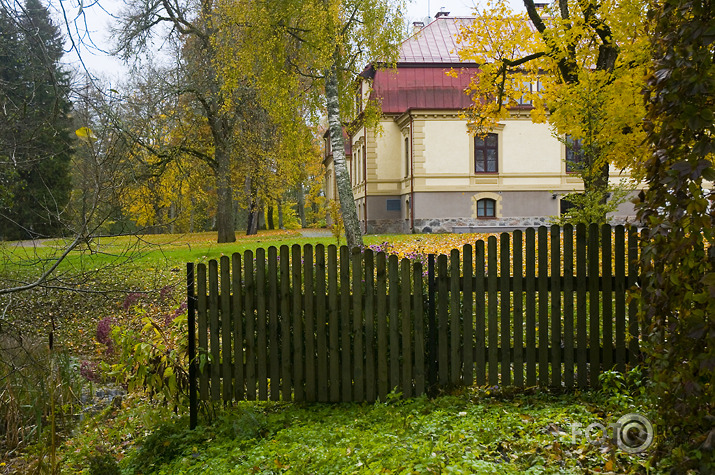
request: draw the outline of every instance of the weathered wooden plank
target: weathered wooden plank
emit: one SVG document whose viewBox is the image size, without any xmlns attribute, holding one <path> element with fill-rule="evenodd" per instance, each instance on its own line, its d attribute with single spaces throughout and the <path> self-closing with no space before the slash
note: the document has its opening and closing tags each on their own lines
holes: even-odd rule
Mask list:
<svg viewBox="0 0 715 475">
<path fill-rule="evenodd" d="M 362 254 L 359 248 L 352 249 L 352 278 L 353 300 L 353 363 L 353 372 L 354 384 L 352 400 L 358 402 L 364 401 L 365 397 L 364 364 L 363 335 L 365 325 L 363 311 L 363 295 L 362 297 L 363 283 Z"/>
<path fill-rule="evenodd" d="M 234 353 L 233 357 L 234 385 L 234 399 L 243 401 L 245 392 L 244 344 L 244 333 L 243 316 L 244 312 L 243 305 L 243 291 L 241 254 L 235 252 L 232 256 L 232 279 L 231 283 L 232 291 L 232 309 L 233 335 L 233 347 Z"/>
<path fill-rule="evenodd" d="M 323 402 L 329 401 L 329 395 L 328 390 L 329 382 L 328 359 L 327 326 L 326 291 L 326 269 L 325 248 L 321 243 L 315 246 L 316 296 L 316 350 L 317 372 L 316 378 L 317 388 L 317 400 Z"/>
<path fill-rule="evenodd" d="M 498 285 L 497 246 L 497 240 L 495 236 L 489 236 L 487 243 L 488 277 L 487 275 L 488 323 L 488 378 L 490 386 L 499 384 L 498 367 L 499 363 L 498 358 L 499 332 L 498 334 Z"/>
<path fill-rule="evenodd" d="M 511 356 L 510 351 L 511 341 L 511 309 L 510 286 L 511 262 L 509 233 L 500 233 L 500 286 L 499 290 L 500 304 L 501 361 L 500 365 L 502 385 L 511 385 Z"/>
<path fill-rule="evenodd" d="M 484 281 L 485 273 L 485 244 L 483 240 L 480 240 L 475 243 L 475 343 L 476 353 L 475 357 L 476 375 L 476 381 L 477 385 L 481 386 L 486 384 L 486 319 L 485 296 L 485 285 Z"/>
<path fill-rule="evenodd" d="M 254 253 L 250 250 L 245 250 L 244 255 L 245 303 L 245 340 L 246 374 L 246 400 L 256 400 L 256 376 L 257 372 L 256 357 L 256 325 L 255 300 Z"/>
<path fill-rule="evenodd" d="M 602 366 L 604 371 L 609 371 L 613 369 L 613 324 L 612 265 L 612 229 L 610 225 L 604 224 L 601 229 L 602 269 L 602 285 L 601 294 L 602 316 L 602 337 L 603 357 Z"/>
<path fill-rule="evenodd" d="M 197 295 L 198 317 L 198 339 L 199 346 L 198 350 L 199 356 L 199 361 L 207 361 L 209 348 L 208 341 L 207 280 L 207 270 L 205 264 L 201 263 L 197 265 Z M 199 395 L 201 400 L 205 401 L 209 399 L 209 374 L 206 367 L 202 368 L 200 363 L 199 368 Z"/>
<path fill-rule="evenodd" d="M 449 363 L 450 373 L 450 383 L 456 384 L 461 380 L 462 367 L 460 359 L 460 350 L 462 346 L 461 336 L 460 313 L 460 306 L 461 302 L 460 295 L 460 254 L 458 249 L 452 249 L 450 255 L 450 314 L 451 320 L 449 325 L 450 347 L 450 359 Z"/>
<path fill-rule="evenodd" d="M 413 393 L 412 368 L 413 361 L 412 346 L 412 326 L 413 316 L 411 312 L 411 287 L 410 264 L 409 259 L 403 258 L 400 263 L 400 273 L 401 319 L 402 327 L 401 331 L 402 347 L 402 358 L 401 362 L 402 368 L 402 384 L 401 389 L 404 397 L 412 397 Z"/>
<path fill-rule="evenodd" d="M 349 403 L 352 399 L 352 374 L 351 351 L 351 333 L 352 329 L 350 311 L 350 254 L 347 246 L 340 246 L 340 341 L 341 355 L 340 359 L 341 387 L 341 401 Z"/>
<path fill-rule="evenodd" d="M 222 395 L 223 401 L 231 401 L 233 397 L 232 354 L 231 345 L 231 333 L 232 328 L 231 321 L 231 304 L 230 257 L 225 255 L 220 257 L 220 299 L 221 329 L 222 383 Z"/>
<path fill-rule="evenodd" d="M 587 234 L 585 225 L 579 223 L 576 228 L 576 264 L 577 268 L 576 275 L 577 311 L 576 332 L 577 358 L 577 387 L 582 388 L 587 387 L 588 383 L 587 360 L 587 296 L 586 252 Z"/>
<path fill-rule="evenodd" d="M 288 401 L 292 399 L 292 395 L 291 346 L 291 334 L 290 285 L 290 248 L 286 245 L 280 246 L 280 311 L 279 315 L 280 325 L 280 343 L 281 365 L 280 375 L 281 381 L 281 396 L 284 401 Z"/>
<path fill-rule="evenodd" d="M 422 264 L 417 260 L 413 265 L 413 276 L 414 288 L 413 292 L 414 322 L 414 367 L 415 395 L 420 396 L 425 393 L 426 388 L 425 359 L 425 341 L 424 320 L 425 322 L 423 299 L 423 285 Z"/>
<path fill-rule="evenodd" d="M 388 257 L 389 300 L 389 347 L 388 351 L 389 355 L 390 374 L 389 385 L 390 391 L 397 389 L 399 390 L 400 384 L 400 348 L 399 325 L 399 283 L 398 256 L 393 254 Z"/>
<path fill-rule="evenodd" d="M 305 337 L 305 397 L 307 401 L 312 402 L 317 401 L 316 367 L 317 363 L 316 354 L 316 348 L 315 329 L 316 323 L 314 275 L 313 247 L 309 244 L 305 244 L 303 252 L 304 293 L 305 293 L 304 303 Z"/>
<path fill-rule="evenodd" d="M 446 255 L 439 255 L 437 258 L 437 267 L 438 269 L 437 278 L 438 298 L 437 296 L 438 310 L 438 346 L 437 350 L 438 360 L 438 380 L 440 385 L 446 385 L 449 381 L 449 359 L 448 320 L 449 316 L 448 311 L 448 306 L 449 302 L 448 295 L 448 260 Z"/>
<path fill-rule="evenodd" d="M 628 344 L 629 350 L 629 363 L 631 367 L 640 364 L 639 334 L 640 336 L 638 321 L 638 299 L 632 299 L 629 304 L 628 329 L 630 335 L 630 339 Z M 638 233 L 636 227 L 628 227 L 628 288 L 633 289 L 636 285 L 639 268 L 639 250 Z"/>
<path fill-rule="evenodd" d="M 268 343 L 270 387 L 270 399 L 276 401 L 280 400 L 280 369 L 279 320 L 278 310 L 279 303 L 278 280 L 278 252 L 275 246 L 268 247 L 267 263 L 268 271 L 268 327 Z"/>
<path fill-rule="evenodd" d="M 221 398 L 221 393 L 220 380 L 221 376 L 220 347 L 220 332 L 219 307 L 218 264 L 216 260 L 209 260 L 209 322 L 211 362 L 211 397 L 212 401 L 219 401 Z"/>
<path fill-rule="evenodd" d="M 599 258 L 599 238 L 600 232 L 598 224 L 593 223 L 589 225 L 588 234 L 588 273 L 589 281 L 588 285 L 589 291 L 589 347 L 590 345 L 589 372 L 590 376 L 589 380 L 591 387 L 598 387 L 599 383 L 598 378 L 600 374 L 600 313 L 599 270 L 600 265 Z"/>
<path fill-rule="evenodd" d="M 574 385 L 574 311 L 573 292 L 574 284 L 573 280 L 574 266 L 574 240 L 573 226 L 568 224 L 563 227 L 564 279 L 563 297 L 564 301 L 563 306 L 564 340 L 564 381 L 566 388 L 571 389 Z"/>
<path fill-rule="evenodd" d="M 525 294 L 526 314 L 526 386 L 532 386 L 536 385 L 536 295 L 536 261 L 535 230 L 532 228 L 527 228 L 525 233 L 526 243 L 525 248 L 526 252 L 525 257 L 526 261 L 525 272 L 525 284 L 526 290 Z"/>
<path fill-rule="evenodd" d="M 295 401 L 301 402 L 305 400 L 304 344 L 306 339 L 303 328 L 302 276 L 301 249 L 300 245 L 294 244 L 291 248 L 291 318 L 293 341 L 292 377 L 293 387 L 293 396 Z"/>
<path fill-rule="evenodd" d="M 258 400 L 268 400 L 268 357 L 267 353 L 268 343 L 266 333 L 267 322 L 266 307 L 266 265 L 265 250 L 259 247 L 256 251 L 256 325 L 257 343 L 256 341 L 257 365 Z"/>
<path fill-rule="evenodd" d="M 615 250 L 614 254 L 615 266 L 615 335 L 616 357 L 616 370 L 620 372 L 625 372 L 626 366 L 626 290 L 626 256 L 625 229 L 622 225 L 615 228 L 614 246 Z"/>
<path fill-rule="evenodd" d="M 561 343 L 562 345 L 561 330 L 562 311 L 561 302 L 561 285 L 560 281 L 562 257 L 561 256 L 561 234 L 559 226 L 555 225 L 550 229 L 551 253 L 551 329 L 551 386 L 555 388 L 561 388 Z"/>
<path fill-rule="evenodd" d="M 548 334 L 549 318 L 548 314 L 549 310 L 548 273 L 548 229 L 544 226 L 540 226 L 537 231 L 538 241 L 538 314 L 539 321 L 538 326 L 538 345 L 539 349 L 538 354 L 539 365 L 538 374 L 539 386 L 546 387 L 549 383 L 549 353 L 548 349 L 549 345 Z"/>
<path fill-rule="evenodd" d="M 377 381 L 375 355 L 376 348 L 375 333 L 375 283 L 374 254 L 372 250 L 366 249 L 364 253 L 365 279 L 365 301 L 364 305 L 365 339 L 365 395 L 367 401 L 375 401 L 377 397 Z"/>
<path fill-rule="evenodd" d="M 463 363 L 462 382 L 467 386 L 471 386 L 474 379 L 474 332 L 473 327 L 474 323 L 473 306 L 474 299 L 473 286 L 474 281 L 473 256 L 473 247 L 469 244 L 465 244 L 462 251 L 463 265 L 463 285 L 462 302 L 463 314 L 462 329 Z M 415 321 L 420 318 L 420 314 L 415 311 Z"/>
<path fill-rule="evenodd" d="M 524 387 L 523 321 L 523 235 L 522 231 L 516 230 L 512 233 L 513 247 L 513 274 L 514 278 L 513 289 L 513 328 L 514 360 L 513 366 L 514 380 L 514 385 L 518 387 Z"/>
<path fill-rule="evenodd" d="M 339 297 L 338 280 L 337 249 L 334 244 L 328 247 L 328 305 L 329 309 L 328 320 L 329 373 L 329 400 L 332 402 L 339 402 L 340 398 L 340 357 L 339 350 L 340 346 L 339 335 L 340 324 L 339 315 Z"/>
<path fill-rule="evenodd" d="M 378 252 L 376 262 L 376 273 L 377 281 L 376 285 L 377 321 L 377 376 L 378 396 L 381 401 L 385 401 L 389 390 L 388 366 L 387 353 L 388 338 L 387 321 L 387 280 L 386 257 L 383 252 Z"/>
<path fill-rule="evenodd" d="M 195 296 L 196 292 L 195 287 L 195 264 L 192 262 L 188 262 L 186 267 L 187 277 L 186 281 L 187 301 L 188 350 L 189 366 L 188 370 L 189 374 L 189 421 L 190 429 L 193 430 L 197 425 L 198 411 L 197 388 L 197 380 L 196 341 L 196 303 Z"/>
</svg>

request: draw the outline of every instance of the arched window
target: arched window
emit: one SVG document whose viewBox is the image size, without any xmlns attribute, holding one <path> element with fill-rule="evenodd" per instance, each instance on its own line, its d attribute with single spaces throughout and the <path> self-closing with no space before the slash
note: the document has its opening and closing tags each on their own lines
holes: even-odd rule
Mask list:
<svg viewBox="0 0 715 475">
<path fill-rule="evenodd" d="M 477 201 L 477 218 L 491 218 L 496 217 L 496 201 L 493 199 L 485 198 Z"/>
</svg>

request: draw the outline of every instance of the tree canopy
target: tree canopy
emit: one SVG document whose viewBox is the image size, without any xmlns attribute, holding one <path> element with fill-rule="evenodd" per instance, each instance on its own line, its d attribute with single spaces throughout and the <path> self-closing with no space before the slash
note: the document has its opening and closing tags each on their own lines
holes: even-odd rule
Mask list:
<svg viewBox="0 0 715 475">
<path fill-rule="evenodd" d="M 583 178 L 587 189 L 607 186 L 608 164 L 628 169 L 636 178 L 640 177 L 641 164 L 645 160 L 643 118 L 645 114 L 641 93 L 649 59 L 648 39 L 645 20 L 646 3 L 639 0 L 628 0 L 623 2 L 581 1 L 562 1 L 540 8 L 531 0 L 524 0 L 525 13 L 514 13 L 505 0 L 496 0 L 477 12 L 474 21 L 463 28 L 460 40 L 463 48 L 459 51 L 462 60 L 478 62 L 480 70 L 474 77 L 468 90 L 473 99 L 468 115 L 472 128 L 478 133 L 486 133 L 500 121 L 508 117 L 512 108 L 519 106 L 531 106 L 531 119 L 536 122 L 549 122 L 560 136 L 579 141 L 586 165 Z"/>
<path fill-rule="evenodd" d="M 58 28 L 54 25 L 46 8 L 37 0 L 27 0 L 18 11 L 10 11 L 4 1 L 0 8 L 0 225 L 2 239 L 31 239 L 61 234 L 63 230 L 61 222 L 65 207 L 69 199 L 71 187 L 69 165 L 72 149 L 69 91 L 69 77 L 60 64 L 63 53 L 63 41 Z"/>
</svg>

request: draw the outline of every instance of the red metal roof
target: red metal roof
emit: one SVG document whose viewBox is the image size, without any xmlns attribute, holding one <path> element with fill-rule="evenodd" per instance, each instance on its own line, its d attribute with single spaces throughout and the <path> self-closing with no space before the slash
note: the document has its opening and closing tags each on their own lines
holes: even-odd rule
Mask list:
<svg viewBox="0 0 715 475">
<path fill-rule="evenodd" d="M 398 65 L 397 71 L 391 70 L 380 70 L 376 72 L 373 84 L 374 94 L 382 100 L 382 112 L 386 114 L 401 114 L 410 109 L 444 109 L 459 110 L 467 108 L 471 102 L 469 96 L 463 90 L 468 86 L 471 76 L 477 71 L 476 66 L 459 68 L 458 77 L 454 78 L 446 74 L 450 67 L 436 67 L 427 65 L 423 67 L 409 67 Z"/>
<path fill-rule="evenodd" d="M 462 62 L 457 53 L 458 47 L 456 40 L 460 32 L 460 25 L 470 25 L 475 18 L 440 17 L 403 42 L 401 46 L 396 70 L 366 70 L 362 75 L 374 78 L 373 85 L 374 95 L 382 99 L 382 112 L 388 114 L 401 114 L 410 109 L 438 109 L 461 110 L 468 107 L 471 101 L 464 91 L 477 69 L 477 64 Z M 460 72 L 456 78 L 445 74 L 453 68 Z"/>
</svg>

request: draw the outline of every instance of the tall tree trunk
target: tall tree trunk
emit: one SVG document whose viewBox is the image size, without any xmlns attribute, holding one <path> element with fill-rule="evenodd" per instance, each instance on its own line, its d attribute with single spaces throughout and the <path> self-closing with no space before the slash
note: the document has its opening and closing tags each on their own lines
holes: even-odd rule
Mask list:
<svg viewBox="0 0 715 475">
<path fill-rule="evenodd" d="M 298 209 L 298 213 L 301 223 L 302 228 L 307 228 L 305 209 L 305 203 L 304 188 L 302 183 L 300 183 L 298 189 L 298 200 L 297 205 Z"/>
<path fill-rule="evenodd" d="M 274 208 L 271 204 L 267 207 L 266 220 L 268 229 L 272 230 L 275 229 L 274 222 Z"/>
<path fill-rule="evenodd" d="M 333 63 L 326 74 L 325 83 L 325 90 L 332 152 L 338 195 L 348 248 L 362 247 L 363 243 L 355 202 L 345 158 L 345 148 L 339 108 L 338 69 L 338 51 L 336 47 Z"/>
<path fill-rule="evenodd" d="M 280 229 L 284 229 L 283 202 L 281 198 L 279 198 L 278 201 L 278 228 Z"/>
<path fill-rule="evenodd" d="M 246 195 L 248 198 L 248 213 L 246 235 L 253 235 L 257 234 L 259 217 L 259 209 L 257 201 L 256 192 L 250 177 L 247 177 L 245 185 Z"/>
<path fill-rule="evenodd" d="M 227 243 L 236 241 L 235 230 L 235 221 L 233 203 L 233 191 L 231 179 L 230 160 L 230 154 L 225 144 L 220 141 L 215 141 L 215 157 L 217 165 L 215 170 L 216 176 L 217 204 L 217 219 L 216 224 L 218 235 L 218 243 Z"/>
</svg>

